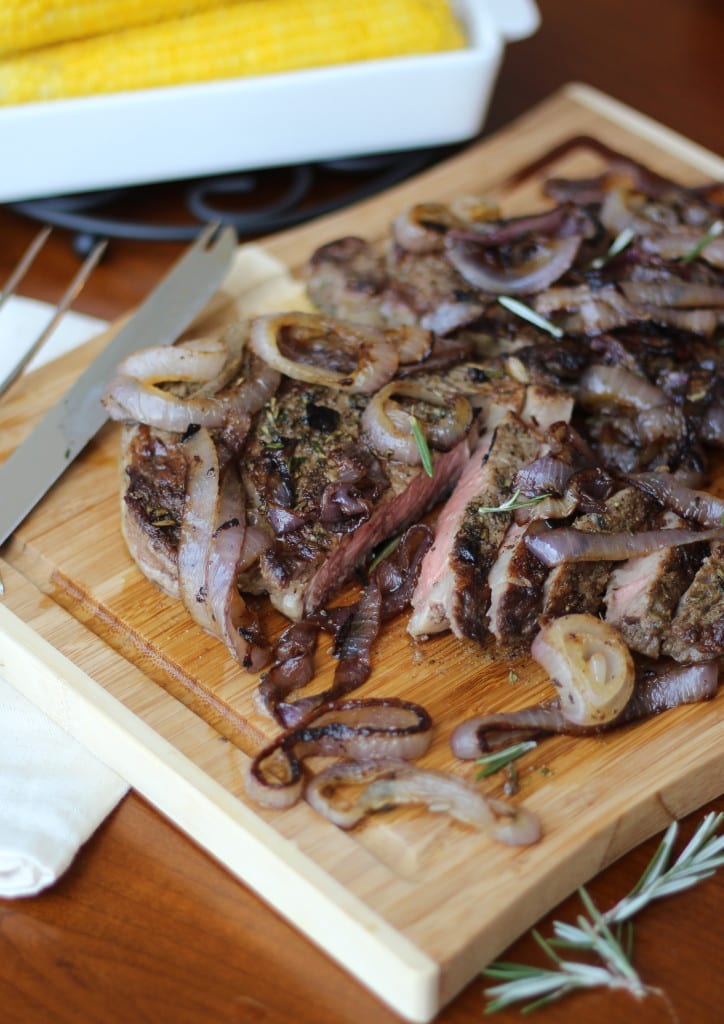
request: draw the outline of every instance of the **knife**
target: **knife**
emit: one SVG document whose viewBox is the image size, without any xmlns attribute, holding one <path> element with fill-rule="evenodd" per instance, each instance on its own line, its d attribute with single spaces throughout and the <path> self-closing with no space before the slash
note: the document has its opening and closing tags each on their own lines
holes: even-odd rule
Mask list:
<svg viewBox="0 0 724 1024">
<path fill-rule="evenodd" d="M 217 224 L 207 226 L 166 276 L 65 394 L 46 414 L 28 436 L 0 467 L 0 545 L 6 540 L 108 419 L 101 397 L 119 362 L 126 356 L 142 347 L 173 343 L 214 294 L 228 270 L 237 241 L 233 228 L 227 227 L 219 232 Z"/>
</svg>

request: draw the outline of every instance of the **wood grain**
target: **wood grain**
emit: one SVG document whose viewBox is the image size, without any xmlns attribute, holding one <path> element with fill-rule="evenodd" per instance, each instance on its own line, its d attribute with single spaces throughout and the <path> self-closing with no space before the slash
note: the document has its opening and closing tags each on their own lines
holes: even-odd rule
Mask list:
<svg viewBox="0 0 724 1024">
<path fill-rule="evenodd" d="M 285 814 L 257 812 L 246 803 L 241 782 L 248 758 L 274 731 L 251 704 L 253 680 L 238 671 L 217 644 L 192 626 L 183 610 L 140 577 L 123 546 L 118 526 L 117 429 L 111 426 L 102 432 L 7 546 L 7 605 L 19 619 L 3 618 L 5 669 L 12 681 L 130 780 L 140 792 L 388 1003 L 412 1019 L 427 1019 L 458 992 L 483 964 L 573 889 L 670 821 L 715 797 L 723 790 L 721 699 L 702 707 L 680 709 L 641 727 L 591 741 L 552 740 L 522 763 L 523 797 L 543 820 L 547 838 L 536 848 L 513 852 L 438 818 L 410 811 L 387 814 L 347 836 L 320 821 L 304 804 Z M 507 212 L 521 212 L 540 200 L 541 175 L 591 173 L 603 164 L 600 152 L 580 137 L 590 136 L 685 181 L 696 181 L 715 172 L 716 160 L 598 96 L 578 87 L 547 102 L 500 135 L 379 198 L 265 242 L 267 248 L 294 270 L 319 243 L 364 226 L 366 235 L 381 234 L 396 211 L 408 201 L 482 191 L 499 196 Z M 374 675 L 364 695 L 401 695 L 425 704 L 438 724 L 435 743 L 425 763 L 471 774 L 453 763 L 446 740 L 455 723 L 472 713 L 529 703 L 546 692 L 542 674 L 525 658 L 514 664 L 522 684 L 511 688 L 507 666 L 446 636 L 414 646 L 398 622 L 379 644 Z M 78 355 L 18 387 L 2 418 L 4 444 L 14 445 L 49 398 L 77 368 Z M 562 146 L 555 160 L 520 179 L 514 173 Z M 328 658 L 315 685 L 323 686 L 332 669 Z M 58 659 L 54 647 L 69 657 L 69 665 Z M 471 903 L 483 908 L 471 918 Z"/>
</svg>

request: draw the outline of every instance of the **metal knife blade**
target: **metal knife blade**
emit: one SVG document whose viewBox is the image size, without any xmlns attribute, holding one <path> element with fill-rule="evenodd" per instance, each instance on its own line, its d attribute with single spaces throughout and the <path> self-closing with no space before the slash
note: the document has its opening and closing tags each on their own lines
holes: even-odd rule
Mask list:
<svg viewBox="0 0 724 1024">
<path fill-rule="evenodd" d="M 170 344 L 178 337 L 213 295 L 228 270 L 237 241 L 233 227 L 224 228 L 213 241 L 218 225 L 212 225 L 200 233 L 199 237 L 55 406 L 51 408 L 23 442 L 0 467 L 0 545 L 8 538 L 108 419 L 100 399 L 119 362 L 132 352 L 150 345 Z"/>
</svg>

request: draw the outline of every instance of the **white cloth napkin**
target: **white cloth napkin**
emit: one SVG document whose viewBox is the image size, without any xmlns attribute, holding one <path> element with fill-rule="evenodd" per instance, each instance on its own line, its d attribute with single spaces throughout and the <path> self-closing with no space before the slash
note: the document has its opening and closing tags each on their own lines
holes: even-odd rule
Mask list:
<svg viewBox="0 0 724 1024">
<path fill-rule="evenodd" d="M 55 882 L 71 863 L 81 845 L 87 840 L 127 791 L 128 784 L 94 757 L 78 742 L 62 730 L 5 680 L 0 678 L 0 897 L 32 896 Z"/>
<path fill-rule="evenodd" d="M 77 852 L 125 794 L 129 784 L 92 756 L 83 746 L 56 725 L 4 679 L 0 678 L 0 898 L 35 895 L 57 880 L 73 860 Z M 44 327 L 53 312 L 48 305 L 24 298 L 12 297 L 0 315 L 0 378 Z M 103 330 L 104 322 L 68 312 L 42 351 L 32 361 L 31 368 L 53 359 Z"/>
</svg>

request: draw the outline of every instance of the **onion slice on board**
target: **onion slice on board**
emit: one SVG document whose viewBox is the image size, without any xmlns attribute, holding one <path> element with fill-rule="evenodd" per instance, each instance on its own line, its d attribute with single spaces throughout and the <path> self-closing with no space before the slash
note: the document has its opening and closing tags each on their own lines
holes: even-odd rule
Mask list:
<svg viewBox="0 0 724 1024">
<path fill-rule="evenodd" d="M 306 794 L 309 803 L 323 816 L 342 828 L 351 828 L 371 812 L 396 806 L 412 804 L 423 805 L 433 812 L 445 813 L 460 822 L 487 833 L 509 845 L 529 845 L 541 838 L 541 828 L 537 818 L 529 810 L 498 800 L 488 799 L 470 783 L 452 774 L 422 769 L 398 759 L 341 762 L 326 768 L 310 781 Z M 364 787 L 353 802 L 340 798 L 338 789 L 349 786 Z"/>
<path fill-rule="evenodd" d="M 255 757 L 245 778 L 246 789 L 249 796 L 263 806 L 286 808 L 296 803 L 302 795 L 305 780 L 301 760 L 312 755 L 343 757 L 355 760 L 387 758 L 414 759 L 425 753 L 432 739 L 432 722 L 425 708 L 411 702 L 390 698 L 385 699 L 351 700 L 323 705 L 298 726 L 283 733 Z"/>
</svg>

